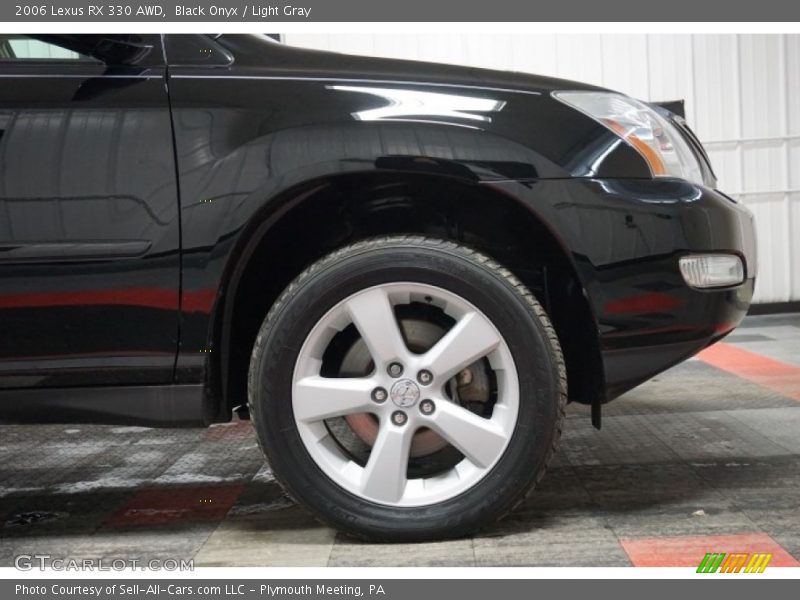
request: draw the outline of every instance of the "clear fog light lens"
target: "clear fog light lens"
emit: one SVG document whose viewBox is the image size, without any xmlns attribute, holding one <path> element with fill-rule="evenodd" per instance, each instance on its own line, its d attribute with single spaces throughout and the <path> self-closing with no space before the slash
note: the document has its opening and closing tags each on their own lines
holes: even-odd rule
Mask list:
<svg viewBox="0 0 800 600">
<path fill-rule="evenodd" d="M 713 254 L 714 255 L 694 255 L 681 258 L 679 264 L 682 275 L 688 285 L 695 288 L 708 288 L 738 285 L 744 281 L 744 270 L 742 262 L 738 256 Z"/>
</svg>

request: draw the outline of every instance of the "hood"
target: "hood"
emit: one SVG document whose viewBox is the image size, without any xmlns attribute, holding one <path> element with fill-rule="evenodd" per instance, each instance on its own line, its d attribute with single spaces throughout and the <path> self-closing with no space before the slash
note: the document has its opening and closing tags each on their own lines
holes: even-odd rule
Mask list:
<svg viewBox="0 0 800 600">
<path fill-rule="evenodd" d="M 256 73 L 268 68 L 271 75 L 348 79 L 372 79 L 489 87 L 538 92 L 545 94 L 557 90 L 604 90 L 599 87 L 575 81 L 523 73 L 418 61 L 360 56 L 299 48 L 284 45 L 262 35 L 221 35 L 216 41 L 234 55 L 237 69 L 252 68 Z"/>
</svg>

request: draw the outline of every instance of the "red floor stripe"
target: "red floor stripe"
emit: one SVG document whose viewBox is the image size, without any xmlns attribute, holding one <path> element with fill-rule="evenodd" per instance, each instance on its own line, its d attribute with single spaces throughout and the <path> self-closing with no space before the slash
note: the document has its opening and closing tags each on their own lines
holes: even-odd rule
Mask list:
<svg viewBox="0 0 800 600">
<path fill-rule="evenodd" d="M 786 566 L 799 567 L 800 563 L 768 535 L 761 532 L 726 535 L 692 536 L 632 539 L 621 539 L 621 544 L 634 566 L 643 567 L 697 567 L 707 553 L 771 553 L 773 556 L 768 568 Z"/>
<path fill-rule="evenodd" d="M 711 365 L 758 384 L 790 398 L 800 401 L 800 368 L 724 343 L 718 343 L 698 353 L 698 358 Z"/>
<path fill-rule="evenodd" d="M 129 504 L 122 508 L 110 518 L 107 524 L 113 526 L 148 525 L 190 521 L 221 521 L 238 498 L 244 487 L 243 485 L 229 485 L 227 486 L 212 486 L 173 488 L 145 489 L 138 492 Z"/>
</svg>

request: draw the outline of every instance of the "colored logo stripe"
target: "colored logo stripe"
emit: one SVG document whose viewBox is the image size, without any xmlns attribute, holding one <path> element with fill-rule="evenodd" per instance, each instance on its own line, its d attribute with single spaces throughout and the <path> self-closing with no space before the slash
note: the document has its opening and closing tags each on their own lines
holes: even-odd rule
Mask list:
<svg viewBox="0 0 800 600">
<path fill-rule="evenodd" d="M 725 557 L 725 553 L 707 553 L 701 562 L 697 569 L 697 573 L 715 573 Z"/>
<path fill-rule="evenodd" d="M 739 573 L 745 564 L 750 555 L 746 553 L 732 553 L 727 556 L 726 560 L 722 564 L 720 573 Z"/>
<path fill-rule="evenodd" d="M 757 553 L 752 555 L 750 560 L 745 568 L 745 573 L 763 573 L 773 556 L 771 553 Z"/>
<path fill-rule="evenodd" d="M 724 553 L 706 553 L 704 557 L 697 568 L 696 572 L 703 573 L 739 573 L 744 568 L 744 573 L 763 573 L 773 556 L 771 553 L 732 553 L 728 554 Z"/>
</svg>

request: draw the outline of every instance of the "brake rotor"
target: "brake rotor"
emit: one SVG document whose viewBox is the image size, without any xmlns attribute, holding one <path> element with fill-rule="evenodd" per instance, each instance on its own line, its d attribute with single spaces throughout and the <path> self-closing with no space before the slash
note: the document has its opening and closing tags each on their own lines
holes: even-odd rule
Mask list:
<svg viewBox="0 0 800 600">
<path fill-rule="evenodd" d="M 453 399 L 462 399 L 465 403 L 486 402 L 490 399 L 490 381 L 483 361 L 477 361 L 462 371 L 446 385 Z M 433 322 L 414 318 L 404 318 L 399 320 L 409 349 L 416 353 L 422 353 L 428 350 L 446 333 L 446 329 Z M 374 368 L 367 346 L 360 337 L 345 354 L 341 364 L 340 376 L 366 376 Z M 347 415 L 345 419 L 350 429 L 362 443 L 371 448 L 378 435 L 378 420 L 374 415 L 367 413 Z M 448 446 L 448 442 L 435 432 L 426 428 L 422 428 L 414 434 L 410 450 L 411 457 L 421 457 L 433 454 Z"/>
</svg>

